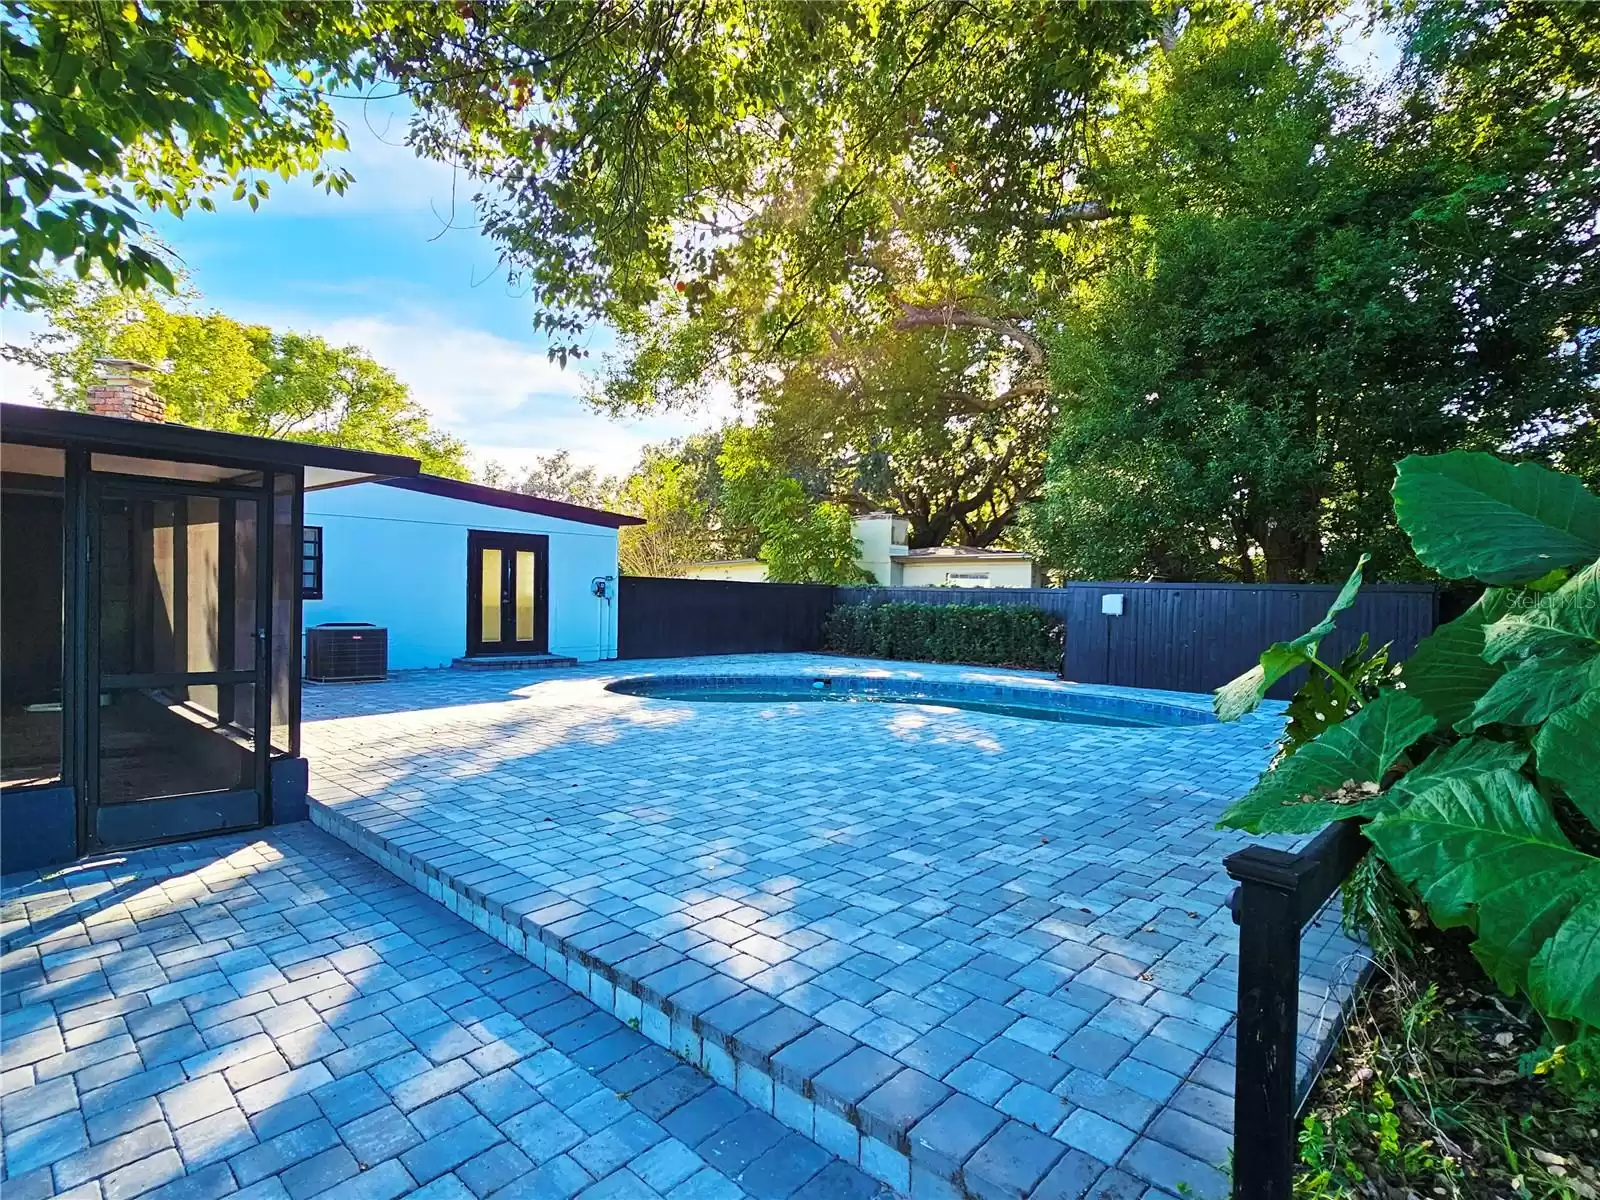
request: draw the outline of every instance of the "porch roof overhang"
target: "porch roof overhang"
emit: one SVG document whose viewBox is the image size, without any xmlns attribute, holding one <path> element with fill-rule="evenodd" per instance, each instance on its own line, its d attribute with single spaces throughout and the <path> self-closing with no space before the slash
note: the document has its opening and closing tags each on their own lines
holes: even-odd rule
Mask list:
<svg viewBox="0 0 1600 1200">
<path fill-rule="evenodd" d="M 420 462 L 408 457 L 202 429 L 179 424 L 150 422 L 7 402 L 0 405 L 0 441 L 85 450 L 134 458 L 155 458 L 258 470 L 304 468 L 306 489 L 326 488 L 378 478 L 410 478 L 420 473 Z"/>
</svg>

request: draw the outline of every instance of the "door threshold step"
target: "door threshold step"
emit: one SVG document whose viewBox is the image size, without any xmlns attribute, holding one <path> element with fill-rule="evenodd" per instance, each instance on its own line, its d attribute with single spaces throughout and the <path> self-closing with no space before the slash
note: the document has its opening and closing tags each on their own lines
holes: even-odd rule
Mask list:
<svg viewBox="0 0 1600 1200">
<path fill-rule="evenodd" d="M 571 657 L 548 654 L 533 655 L 487 656 L 468 656 L 455 658 L 452 662 L 452 669 L 480 671 L 569 667 L 578 665 L 578 660 Z"/>
</svg>

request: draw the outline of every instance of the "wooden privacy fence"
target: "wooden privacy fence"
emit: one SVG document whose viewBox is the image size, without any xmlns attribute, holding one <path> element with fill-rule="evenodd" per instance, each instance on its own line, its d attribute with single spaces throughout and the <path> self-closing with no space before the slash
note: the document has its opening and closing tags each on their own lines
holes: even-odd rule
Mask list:
<svg viewBox="0 0 1600 1200">
<path fill-rule="evenodd" d="M 1320 620 L 1339 589 L 1336 585 L 1119 583 L 1074 583 L 1062 588 L 837 587 L 623 576 L 619 590 L 619 658 L 822 650 L 827 615 L 836 604 L 889 603 L 1023 605 L 1061 614 L 1066 626 L 1063 676 L 1079 682 L 1198 692 L 1211 691 L 1251 667 L 1269 643 L 1296 638 Z M 1438 594 L 1433 585 L 1369 585 L 1323 645 L 1324 662 L 1344 655 L 1365 631 L 1376 645 L 1392 643 L 1395 658 L 1405 657 L 1438 623 Z M 1297 672 L 1269 694 L 1285 698 L 1300 684 Z"/>
<path fill-rule="evenodd" d="M 763 652 L 815 651 L 822 647 L 825 621 L 835 602 L 832 585 L 748 583 L 732 581 L 622 576 L 618 587 L 618 658 L 629 659 Z"/>
<path fill-rule="evenodd" d="M 1252 667 L 1268 644 L 1295 639 L 1321 619 L 1339 591 L 1338 585 L 1125 583 L 1082 583 L 1066 587 L 1066 641 L 1063 676 L 1076 681 L 1197 692 L 1211 691 Z M 1437 624 L 1438 596 L 1432 584 L 1372 585 L 1363 588 L 1353 608 L 1340 616 L 1336 632 L 1324 641 L 1319 658 L 1336 663 L 1367 632 L 1373 647 L 1392 642 L 1392 656 L 1403 659 Z M 1298 671 L 1268 692 L 1277 699 L 1291 696 L 1304 677 Z M 1107 612 L 1107 597 L 1121 596 L 1120 615 Z"/>
</svg>

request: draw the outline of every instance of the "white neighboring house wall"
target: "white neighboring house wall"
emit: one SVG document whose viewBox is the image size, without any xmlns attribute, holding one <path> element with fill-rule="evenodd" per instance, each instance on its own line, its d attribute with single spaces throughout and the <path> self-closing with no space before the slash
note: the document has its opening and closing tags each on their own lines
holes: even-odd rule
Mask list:
<svg viewBox="0 0 1600 1200">
<path fill-rule="evenodd" d="M 1036 586 L 1032 560 L 1027 556 L 984 556 L 972 555 L 954 559 L 913 557 L 900 563 L 901 586 L 945 586 L 987 588 L 1028 588 Z"/>
<path fill-rule="evenodd" d="M 1029 554 L 1007 550 L 978 550 L 956 546 L 913 551 L 907 545 L 909 521 L 888 512 L 872 512 L 852 520 L 852 533 L 857 545 L 857 564 L 883 586 L 909 586 L 1029 588 L 1036 585 L 1034 565 Z M 702 561 L 691 565 L 684 573 L 689 578 L 766 582 L 766 565 L 758 559 Z"/>
<path fill-rule="evenodd" d="M 909 523 L 906 519 L 886 512 L 873 512 L 852 520 L 852 533 L 858 548 L 857 564 L 882 586 L 901 585 L 900 571 L 894 557 L 906 553 Z"/>
<path fill-rule="evenodd" d="M 323 599 L 304 601 L 304 625 L 361 620 L 387 628 L 391 670 L 441 667 L 466 654 L 468 531 L 477 530 L 548 535 L 549 543 L 548 588 L 549 653 L 587 661 L 615 658 L 617 641 L 618 529 L 394 487 L 374 482 L 305 493 L 305 524 L 323 528 Z M 592 580 L 610 575 L 609 600 L 593 595 Z"/>
</svg>

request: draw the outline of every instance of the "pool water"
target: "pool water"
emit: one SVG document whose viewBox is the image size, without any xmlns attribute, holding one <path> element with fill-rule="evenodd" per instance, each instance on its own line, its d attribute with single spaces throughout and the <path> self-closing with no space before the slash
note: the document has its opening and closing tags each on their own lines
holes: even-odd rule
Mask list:
<svg viewBox="0 0 1600 1200">
<path fill-rule="evenodd" d="M 619 680 L 608 685 L 608 690 L 622 694 L 679 702 L 734 704 L 843 703 L 892 703 L 942 711 L 957 710 L 1026 720 L 1107 727 L 1154 728 L 1214 722 L 1212 715 L 1165 704 L 1098 697 L 1078 697 L 1040 690 L 1024 698 L 1013 693 L 991 699 L 959 694 L 933 694 L 925 688 L 888 689 L 857 680 L 831 678 L 826 682 L 803 679 L 726 680 L 656 677 Z"/>
</svg>

